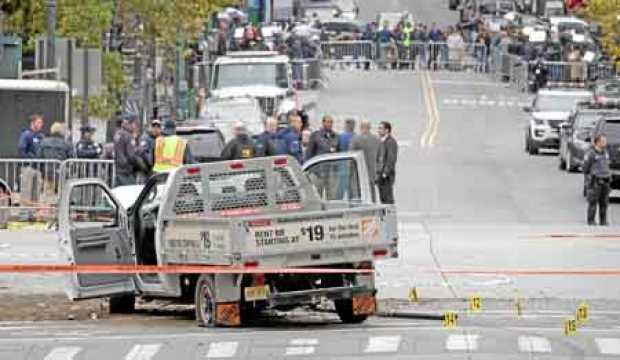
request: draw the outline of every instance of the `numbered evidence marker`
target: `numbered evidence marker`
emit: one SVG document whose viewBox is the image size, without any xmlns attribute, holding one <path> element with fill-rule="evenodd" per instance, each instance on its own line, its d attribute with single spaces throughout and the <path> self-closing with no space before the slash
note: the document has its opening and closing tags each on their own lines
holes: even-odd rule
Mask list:
<svg viewBox="0 0 620 360">
<path fill-rule="evenodd" d="M 517 317 L 521 317 L 523 312 L 523 303 L 522 299 L 518 298 L 516 300 L 515 298 L 514 304 L 516 315 Z"/>
<path fill-rule="evenodd" d="M 418 302 L 418 295 L 417 288 L 414 287 L 409 290 L 409 301 L 412 302 Z"/>
<path fill-rule="evenodd" d="M 477 294 L 475 294 L 471 296 L 469 300 L 469 310 L 473 312 L 479 312 L 481 309 L 482 305 L 481 301 L 481 297 Z"/>
<path fill-rule="evenodd" d="M 571 336 L 575 334 L 577 329 L 577 323 L 576 319 L 572 318 L 565 320 L 564 325 L 564 334 L 567 336 Z"/>
<path fill-rule="evenodd" d="M 588 303 L 582 302 L 577 309 L 576 314 L 576 319 L 578 323 L 582 323 L 588 321 L 589 311 Z"/>
<path fill-rule="evenodd" d="M 458 316 L 456 312 L 452 311 L 448 311 L 444 313 L 443 325 L 447 328 L 454 328 L 457 326 L 457 322 Z"/>
</svg>

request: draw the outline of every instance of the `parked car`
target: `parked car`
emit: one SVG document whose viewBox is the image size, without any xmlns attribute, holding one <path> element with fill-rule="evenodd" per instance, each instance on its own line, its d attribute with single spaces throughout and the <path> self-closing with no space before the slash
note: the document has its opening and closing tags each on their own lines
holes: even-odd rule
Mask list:
<svg viewBox="0 0 620 360">
<path fill-rule="evenodd" d="M 591 139 L 591 143 L 593 144 L 596 137 L 600 134 L 604 134 L 607 139 L 607 150 L 609 154 L 610 166 L 612 177 L 610 185 L 612 191 L 616 190 L 620 190 L 620 115 L 613 115 L 609 116 L 605 116 L 599 119 L 592 132 Z M 584 182 L 584 184 L 584 190 L 586 187 Z"/>
<path fill-rule="evenodd" d="M 594 85 L 594 96 L 597 103 L 603 105 L 620 105 L 620 79 L 609 80 L 611 81 L 600 82 Z"/>
<path fill-rule="evenodd" d="M 620 116 L 620 110 L 604 107 L 600 105 L 591 103 L 587 103 L 579 106 L 571 114 L 568 121 L 560 125 L 559 168 L 570 172 L 580 170 L 586 153 L 591 146 L 591 133 L 598 120 L 602 117 L 607 116 L 616 115 Z"/>
<path fill-rule="evenodd" d="M 589 101 L 593 101 L 593 95 L 591 91 L 583 89 L 569 88 L 545 88 L 538 91 L 531 107 L 525 107 L 524 111 L 528 112 L 530 116 L 525 134 L 525 150 L 531 155 L 538 154 L 540 149 L 544 148 L 559 149 L 559 131 L 560 125 L 568 120 L 570 113 L 575 107 L 577 103 Z"/>
<path fill-rule="evenodd" d="M 363 32 L 362 25 L 354 21 L 347 20 L 341 19 L 334 19 L 329 21 L 322 23 L 322 30 L 325 38 L 332 39 L 340 39 L 344 38 L 354 40 L 358 40 L 361 36 Z"/>
<path fill-rule="evenodd" d="M 190 151 L 195 162 L 200 163 L 205 163 L 219 160 L 222 151 L 225 145 L 224 137 L 220 130 L 203 122 L 197 121 L 180 122 L 176 129 L 177 135 L 187 140 Z"/>
<path fill-rule="evenodd" d="M 211 98 L 207 100 L 204 110 L 201 114 L 200 120 L 206 124 L 221 131 L 225 141 L 229 141 L 233 135 L 233 127 L 235 123 L 242 120 L 250 133 L 257 133 L 262 131 L 266 117 L 264 112 L 262 111 L 258 100 L 248 96 L 241 96 L 239 97 L 217 98 Z"/>
</svg>

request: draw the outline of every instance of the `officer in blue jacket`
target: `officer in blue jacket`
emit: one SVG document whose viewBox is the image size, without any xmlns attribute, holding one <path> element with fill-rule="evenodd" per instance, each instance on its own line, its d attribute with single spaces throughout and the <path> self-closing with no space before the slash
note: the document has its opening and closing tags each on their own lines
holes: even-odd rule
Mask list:
<svg viewBox="0 0 620 360">
<path fill-rule="evenodd" d="M 77 142 L 75 151 L 77 158 L 92 159 L 98 159 L 102 156 L 103 149 L 101 144 L 97 143 L 93 140 L 93 135 L 97 128 L 87 125 L 80 128 L 81 134 L 81 139 Z"/>
<path fill-rule="evenodd" d="M 30 124 L 29 128 L 23 131 L 20 136 L 18 142 L 18 153 L 20 157 L 25 158 L 36 158 L 38 151 L 38 147 L 40 143 L 44 137 L 42 130 L 44 125 L 44 121 L 43 116 L 38 114 L 30 115 Z"/>
<path fill-rule="evenodd" d="M 280 130 L 277 136 L 276 145 L 277 153 L 281 155 L 290 155 L 296 158 L 300 164 L 303 163 L 303 153 L 301 139 L 301 133 L 303 125 L 301 117 L 297 114 L 293 114 L 289 116 L 289 127 Z"/>
</svg>

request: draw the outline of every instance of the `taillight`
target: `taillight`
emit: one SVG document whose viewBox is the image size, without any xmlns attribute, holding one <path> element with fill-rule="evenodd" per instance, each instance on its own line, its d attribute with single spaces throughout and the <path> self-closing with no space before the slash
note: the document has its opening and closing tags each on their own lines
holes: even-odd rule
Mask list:
<svg viewBox="0 0 620 360">
<path fill-rule="evenodd" d="M 200 172 L 200 168 L 194 167 L 190 168 L 189 167 L 186 171 L 188 175 L 195 175 L 199 173 Z"/>
<path fill-rule="evenodd" d="M 288 165 L 288 159 L 286 158 L 278 158 L 274 160 L 274 166 L 279 166 L 277 167 L 284 166 Z"/>
<path fill-rule="evenodd" d="M 269 219 L 255 219 L 257 220 L 252 220 L 248 221 L 248 226 L 251 227 L 260 227 L 271 226 L 271 220 Z"/>
<path fill-rule="evenodd" d="M 244 262 L 244 267 L 249 268 L 254 268 L 259 266 L 259 262 L 257 261 L 246 261 L 248 262 Z"/>
<path fill-rule="evenodd" d="M 252 277 L 252 285 L 255 286 L 264 286 L 266 281 L 265 281 L 266 279 L 264 274 L 253 274 Z"/>
<path fill-rule="evenodd" d="M 230 168 L 234 170 L 244 169 L 244 164 L 241 162 L 234 162 L 230 164 Z"/>
<path fill-rule="evenodd" d="M 381 257 L 386 256 L 388 252 L 387 249 L 377 249 L 373 250 L 373 256 L 376 257 Z"/>
</svg>

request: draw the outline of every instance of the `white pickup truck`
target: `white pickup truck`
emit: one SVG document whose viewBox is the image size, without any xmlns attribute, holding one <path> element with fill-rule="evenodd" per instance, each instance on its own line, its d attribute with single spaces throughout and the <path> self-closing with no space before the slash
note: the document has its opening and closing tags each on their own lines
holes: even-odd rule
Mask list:
<svg viewBox="0 0 620 360">
<path fill-rule="evenodd" d="M 288 309 L 329 299 L 334 301 L 338 316 L 345 322 L 362 322 L 375 311 L 374 273 L 299 274 L 261 273 L 260 269 L 288 268 L 373 269 L 375 258 L 397 256 L 397 223 L 395 206 L 373 204 L 372 188 L 362 152 L 321 155 L 312 159 L 301 167 L 293 158 L 285 156 L 184 166 L 169 173 L 158 174 L 147 182 L 136 199 L 123 204 L 105 184 L 95 179 L 71 180 L 63 188 L 59 208 L 60 247 L 64 260 L 71 264 L 202 265 L 236 266 L 256 269 L 256 273 L 246 274 L 176 274 L 165 273 L 143 274 L 95 274 L 79 273 L 68 275 L 68 296 L 74 300 L 109 296 L 111 312 L 132 312 L 136 296 L 147 298 L 166 298 L 196 305 L 196 319 L 204 326 L 239 326 L 243 319 L 265 309 Z"/>
</svg>

